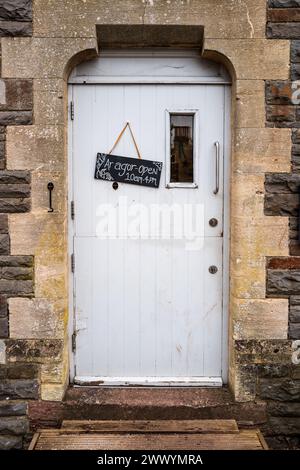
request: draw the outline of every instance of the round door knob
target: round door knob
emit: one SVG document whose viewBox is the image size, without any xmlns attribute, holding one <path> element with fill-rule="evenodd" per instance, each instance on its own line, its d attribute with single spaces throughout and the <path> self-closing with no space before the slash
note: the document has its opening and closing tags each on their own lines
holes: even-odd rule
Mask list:
<svg viewBox="0 0 300 470">
<path fill-rule="evenodd" d="M 218 268 L 215 266 L 210 266 L 209 268 L 209 272 L 212 274 L 216 274 L 218 272 Z"/>
<path fill-rule="evenodd" d="M 218 220 L 216 218 L 212 218 L 211 220 L 210 218 L 209 225 L 212 227 L 216 227 L 218 224 Z"/>
</svg>

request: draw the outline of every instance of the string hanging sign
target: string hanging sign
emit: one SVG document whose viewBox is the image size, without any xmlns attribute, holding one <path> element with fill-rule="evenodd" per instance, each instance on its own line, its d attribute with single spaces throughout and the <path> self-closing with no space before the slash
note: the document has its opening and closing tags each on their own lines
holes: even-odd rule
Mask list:
<svg viewBox="0 0 300 470">
<path fill-rule="evenodd" d="M 127 122 L 117 138 L 112 148 L 108 154 L 102 153 L 97 154 L 95 173 L 95 179 L 113 182 L 119 182 L 155 188 L 159 187 L 160 180 L 162 169 L 162 162 L 142 159 L 142 158 L 129 122 Z M 129 128 L 131 136 L 137 152 L 138 158 L 127 157 L 112 155 L 113 151 L 118 144 L 127 127 Z"/>
</svg>

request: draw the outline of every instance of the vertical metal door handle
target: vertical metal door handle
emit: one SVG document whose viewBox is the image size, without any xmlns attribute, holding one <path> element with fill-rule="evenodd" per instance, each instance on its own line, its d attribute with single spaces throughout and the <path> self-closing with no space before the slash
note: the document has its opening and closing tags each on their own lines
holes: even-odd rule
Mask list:
<svg viewBox="0 0 300 470">
<path fill-rule="evenodd" d="M 219 142 L 215 142 L 216 154 L 216 171 L 215 176 L 216 178 L 215 189 L 213 192 L 216 196 L 219 192 L 219 186 L 220 168 L 220 144 Z"/>
</svg>

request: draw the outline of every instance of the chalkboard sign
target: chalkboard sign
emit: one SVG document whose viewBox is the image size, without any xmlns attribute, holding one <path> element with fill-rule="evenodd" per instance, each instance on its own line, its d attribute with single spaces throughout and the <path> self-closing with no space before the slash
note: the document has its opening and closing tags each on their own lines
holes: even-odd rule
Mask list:
<svg viewBox="0 0 300 470">
<path fill-rule="evenodd" d="M 112 155 L 110 154 L 98 153 L 96 161 L 95 179 L 99 179 L 113 182 L 115 181 L 125 183 L 157 188 L 159 187 L 160 180 L 162 169 L 162 162 L 126 157 Z"/>
</svg>

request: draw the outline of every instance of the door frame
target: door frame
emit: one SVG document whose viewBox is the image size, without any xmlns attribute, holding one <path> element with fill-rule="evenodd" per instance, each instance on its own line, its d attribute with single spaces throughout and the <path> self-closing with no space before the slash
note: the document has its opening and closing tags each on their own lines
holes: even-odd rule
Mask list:
<svg viewBox="0 0 300 470">
<path fill-rule="evenodd" d="M 222 372 L 220 381 L 207 377 L 194 383 L 185 379 L 180 382 L 173 382 L 171 377 L 167 378 L 165 382 L 161 380 L 156 383 L 155 378 L 146 378 L 135 378 L 134 383 L 123 378 L 122 383 L 118 377 L 113 378 L 107 382 L 99 384 L 93 377 L 89 377 L 87 381 L 83 380 L 79 385 L 118 386 L 130 386 L 134 385 L 155 386 L 219 387 L 228 383 L 229 353 L 229 279 L 230 257 L 230 180 L 231 160 L 231 98 L 232 90 L 231 83 L 225 79 L 223 82 L 212 80 L 202 79 L 189 81 L 187 77 L 181 81 L 177 79 L 164 81 L 164 77 L 156 77 L 152 82 L 134 78 L 131 83 L 144 84 L 167 84 L 174 83 L 178 84 L 211 85 L 224 86 L 224 123 L 223 130 L 224 134 L 223 159 L 223 183 L 224 187 L 223 204 L 223 260 L 222 280 L 223 288 L 222 311 L 222 327 L 221 364 Z M 73 94 L 74 86 L 86 86 L 90 84 L 116 83 L 115 77 L 105 77 L 104 81 L 95 82 L 94 80 L 81 82 L 68 83 L 68 200 L 68 250 L 70 257 L 74 250 L 74 226 L 72 216 L 71 203 L 74 194 L 73 155 L 73 140 L 74 130 L 71 115 L 73 111 Z M 70 261 L 68 270 L 69 286 L 69 297 L 68 346 L 70 370 L 70 383 L 74 383 L 76 372 L 76 353 L 73 346 L 76 339 L 76 315 L 74 303 L 74 298 L 76 294 L 75 285 L 75 278 L 72 271 L 72 265 Z M 163 54 L 167 57 L 174 55 L 171 50 Z M 120 81 L 119 84 L 127 84 L 131 82 L 127 81 Z M 126 52 L 119 51 L 119 55 L 123 56 Z M 137 57 L 141 56 L 138 51 Z M 154 54 L 150 50 L 149 54 Z"/>
</svg>

